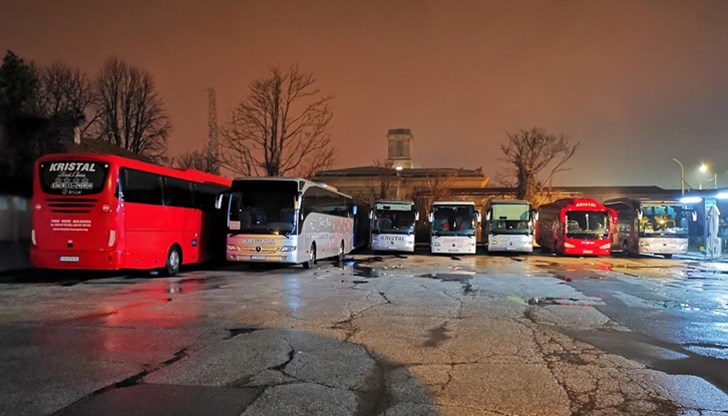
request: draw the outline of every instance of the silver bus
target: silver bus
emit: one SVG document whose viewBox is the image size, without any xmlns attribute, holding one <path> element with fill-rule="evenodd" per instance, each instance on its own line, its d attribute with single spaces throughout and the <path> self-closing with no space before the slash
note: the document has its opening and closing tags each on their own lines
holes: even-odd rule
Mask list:
<svg viewBox="0 0 728 416">
<path fill-rule="evenodd" d="M 486 242 L 488 252 L 522 252 L 529 253 L 533 251 L 533 236 L 534 228 L 533 209 L 530 203 L 524 200 L 491 200 L 486 210 L 485 224 L 483 235 Z"/>
<path fill-rule="evenodd" d="M 431 224 L 431 253 L 464 254 L 476 254 L 477 236 L 476 230 L 480 223 L 480 215 L 473 202 L 455 201 L 438 201 L 433 203 L 428 219 Z"/>
<path fill-rule="evenodd" d="M 414 202 L 410 201 L 376 201 L 372 209 L 370 217 L 371 221 L 371 249 L 374 251 L 383 251 L 414 252 L 415 246 L 415 227 L 420 215 L 416 210 Z"/>
</svg>

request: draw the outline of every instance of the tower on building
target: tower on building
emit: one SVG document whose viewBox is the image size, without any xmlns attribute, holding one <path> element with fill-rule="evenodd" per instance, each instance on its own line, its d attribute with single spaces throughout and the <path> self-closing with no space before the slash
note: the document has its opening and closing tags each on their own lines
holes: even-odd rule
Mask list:
<svg viewBox="0 0 728 416">
<path fill-rule="evenodd" d="M 410 151 L 413 138 L 410 129 L 402 128 L 396 129 L 389 129 L 387 136 L 388 142 L 388 157 L 387 161 L 389 166 L 394 168 L 409 169 L 413 168 L 413 164 Z"/>
</svg>

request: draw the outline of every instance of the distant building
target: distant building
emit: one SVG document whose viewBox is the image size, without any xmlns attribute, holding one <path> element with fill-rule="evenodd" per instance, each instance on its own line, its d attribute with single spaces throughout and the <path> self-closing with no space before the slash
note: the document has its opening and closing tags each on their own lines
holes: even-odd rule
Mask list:
<svg viewBox="0 0 728 416">
<path fill-rule="evenodd" d="M 387 134 L 388 144 L 388 152 L 387 165 L 392 168 L 411 169 L 414 167 L 411 155 L 411 143 L 413 139 L 410 129 L 399 128 L 397 129 L 390 129 Z"/>
<path fill-rule="evenodd" d="M 387 138 L 388 155 L 385 166 L 367 166 L 321 171 L 316 174 L 313 180 L 326 183 L 337 188 L 343 192 L 370 201 L 378 199 L 408 199 L 415 200 L 444 198 L 457 189 L 481 189 L 486 187 L 489 178 L 483 174 L 482 169 L 444 168 L 415 168 L 411 153 L 411 144 L 414 136 L 409 128 L 388 129 Z"/>
</svg>

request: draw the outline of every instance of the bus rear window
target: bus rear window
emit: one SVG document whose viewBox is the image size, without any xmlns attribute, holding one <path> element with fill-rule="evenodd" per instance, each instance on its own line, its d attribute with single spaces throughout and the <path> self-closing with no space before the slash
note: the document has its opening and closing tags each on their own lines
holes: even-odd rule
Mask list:
<svg viewBox="0 0 728 416">
<path fill-rule="evenodd" d="M 102 191 L 109 169 L 109 164 L 104 162 L 82 161 L 56 161 L 42 163 L 39 170 L 40 178 L 40 184 L 43 191 L 48 194 L 63 195 L 86 195 L 98 193 Z"/>
</svg>

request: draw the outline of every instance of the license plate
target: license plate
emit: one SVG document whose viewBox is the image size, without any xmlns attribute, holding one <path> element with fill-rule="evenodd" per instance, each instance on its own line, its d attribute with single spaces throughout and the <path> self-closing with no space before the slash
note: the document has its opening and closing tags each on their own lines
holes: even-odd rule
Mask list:
<svg viewBox="0 0 728 416">
<path fill-rule="evenodd" d="M 60 258 L 60 262 L 77 262 L 79 261 L 79 257 L 75 256 L 61 256 Z"/>
<path fill-rule="evenodd" d="M 264 256 L 250 256 L 250 259 L 253 260 L 266 260 L 266 257 Z"/>
<path fill-rule="evenodd" d="M 591 250 L 583 250 L 583 253 L 586 254 L 591 254 L 594 252 Z"/>
</svg>

